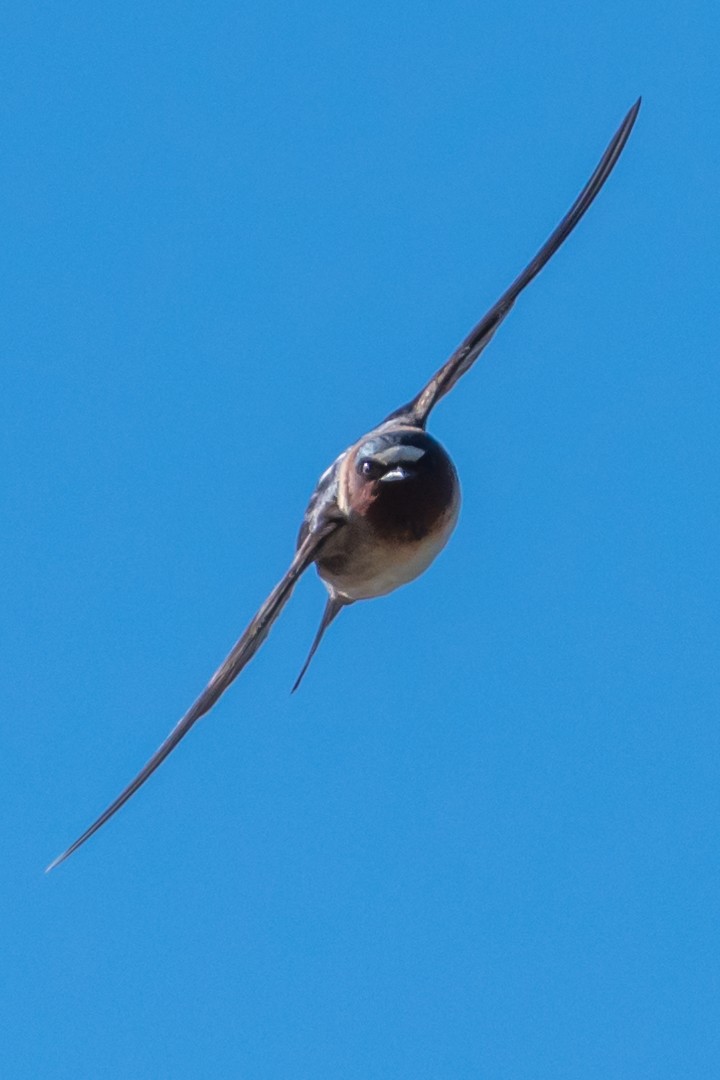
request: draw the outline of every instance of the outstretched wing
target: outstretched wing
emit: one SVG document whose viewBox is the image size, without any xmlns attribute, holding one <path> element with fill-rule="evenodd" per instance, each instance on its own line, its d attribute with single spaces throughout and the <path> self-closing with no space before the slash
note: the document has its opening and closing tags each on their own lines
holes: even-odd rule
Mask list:
<svg viewBox="0 0 720 1080">
<path fill-rule="evenodd" d="M 632 131 L 641 103 L 639 98 L 625 117 L 588 182 L 566 215 L 536 255 L 440 369 L 414 399 L 391 415 L 388 420 L 398 419 L 423 428 L 431 410 L 438 401 L 449 392 L 457 381 L 471 366 L 486 346 L 510 310 L 519 295 L 541 270 L 566 239 L 595 199 L 614 167 Z"/>
<path fill-rule="evenodd" d="M 327 519 L 304 538 L 287 572 L 263 604 L 220 668 L 216 671 L 205 689 L 140 772 L 94 823 L 65 851 L 48 866 L 47 871 L 51 870 L 71 855 L 123 806 L 161 764 L 196 722 L 209 711 L 261 646 L 268 634 L 271 627 L 289 598 L 298 579 L 314 560 L 320 548 L 330 534 L 340 526 L 339 520 Z"/>
</svg>

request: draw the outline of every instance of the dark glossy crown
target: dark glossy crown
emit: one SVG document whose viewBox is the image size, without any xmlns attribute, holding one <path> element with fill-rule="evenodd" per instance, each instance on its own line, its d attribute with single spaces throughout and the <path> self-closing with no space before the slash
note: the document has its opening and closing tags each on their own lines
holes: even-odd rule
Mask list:
<svg viewBox="0 0 720 1080">
<path fill-rule="evenodd" d="M 355 455 L 355 471 L 369 480 L 379 479 L 385 474 L 401 467 L 414 474 L 430 472 L 449 459 L 445 449 L 431 436 L 418 428 L 403 428 L 392 431 L 374 434 L 358 446 Z"/>
</svg>

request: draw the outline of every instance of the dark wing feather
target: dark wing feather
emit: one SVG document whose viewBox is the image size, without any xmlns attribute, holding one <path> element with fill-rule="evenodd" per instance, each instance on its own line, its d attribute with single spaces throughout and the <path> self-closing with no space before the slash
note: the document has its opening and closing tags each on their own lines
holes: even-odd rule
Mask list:
<svg viewBox="0 0 720 1080">
<path fill-rule="evenodd" d="M 57 866 L 72 854 L 121 808 L 162 763 L 196 722 L 209 711 L 257 651 L 267 636 L 271 627 L 289 598 L 298 579 L 314 560 L 326 538 L 339 527 L 339 520 L 326 520 L 305 538 L 298 550 L 289 569 L 261 607 L 222 665 L 215 673 L 205 689 L 135 778 L 103 813 L 72 845 L 50 864 L 48 871 Z"/>
<path fill-rule="evenodd" d="M 628 139 L 636 119 L 641 103 L 639 98 L 625 117 L 588 182 L 568 212 L 537 254 L 445 363 L 413 400 L 386 419 L 391 420 L 397 419 L 423 427 L 432 408 L 471 366 L 486 346 L 512 307 L 518 296 L 540 271 L 562 244 L 591 205 L 613 169 Z"/>
</svg>

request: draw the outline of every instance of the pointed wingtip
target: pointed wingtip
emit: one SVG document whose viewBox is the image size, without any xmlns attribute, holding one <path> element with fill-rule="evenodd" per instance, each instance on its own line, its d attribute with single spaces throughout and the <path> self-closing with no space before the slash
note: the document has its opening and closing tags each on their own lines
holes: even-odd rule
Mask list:
<svg viewBox="0 0 720 1080">
<path fill-rule="evenodd" d="M 626 137 L 628 137 L 635 123 L 642 104 L 642 96 L 638 96 L 637 100 L 633 104 L 628 111 L 621 126 L 621 131 L 624 130 L 627 132 Z"/>
<path fill-rule="evenodd" d="M 48 874 L 54 869 L 62 863 L 67 858 L 70 853 L 70 850 L 64 852 L 53 860 L 45 869 L 43 873 Z"/>
<path fill-rule="evenodd" d="M 97 825 L 95 825 L 81 837 L 67 848 L 46 867 L 44 873 L 48 874 L 69 858 L 89 837 L 96 829 Z"/>
</svg>

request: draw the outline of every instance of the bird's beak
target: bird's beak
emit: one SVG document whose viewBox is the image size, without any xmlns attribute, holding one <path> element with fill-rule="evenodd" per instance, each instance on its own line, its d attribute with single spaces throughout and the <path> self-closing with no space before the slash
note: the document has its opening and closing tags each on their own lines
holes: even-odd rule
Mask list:
<svg viewBox="0 0 720 1080">
<path fill-rule="evenodd" d="M 398 465 L 397 467 L 379 477 L 380 482 L 392 482 L 407 479 L 411 474 L 411 470 L 408 469 Z"/>
</svg>

